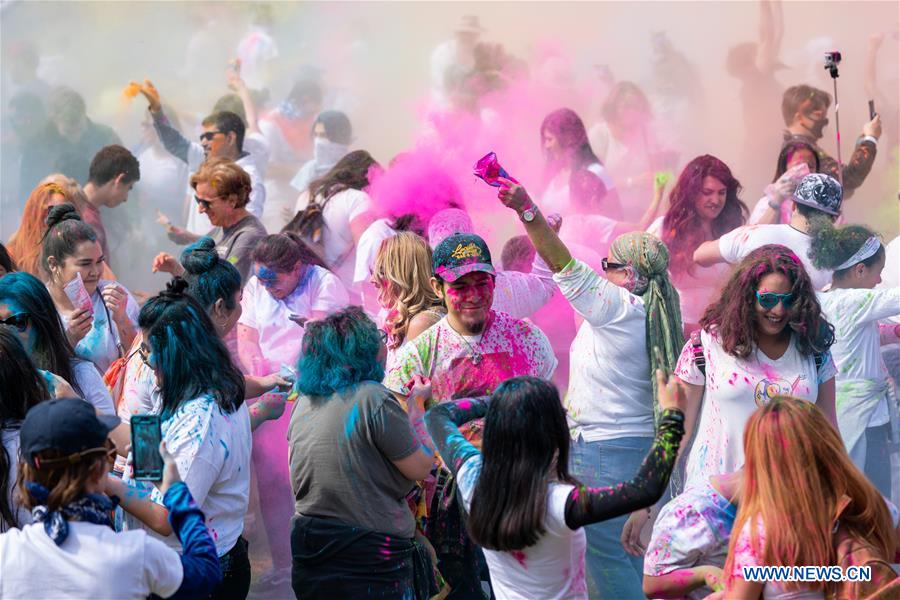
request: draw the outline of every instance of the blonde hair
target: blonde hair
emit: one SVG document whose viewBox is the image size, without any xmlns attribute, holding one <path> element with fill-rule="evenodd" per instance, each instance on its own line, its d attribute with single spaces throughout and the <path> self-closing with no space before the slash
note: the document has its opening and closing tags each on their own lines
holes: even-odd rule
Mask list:
<svg viewBox="0 0 900 600">
<path fill-rule="evenodd" d="M 200 183 L 209 184 L 216 192 L 218 197 L 233 202 L 235 208 L 242 208 L 248 204 L 251 191 L 251 180 L 249 174 L 233 161 L 225 158 L 212 158 L 201 164 L 199 170 L 190 177 L 190 185 L 195 191 Z"/>
<path fill-rule="evenodd" d="M 890 561 L 896 541 L 888 508 L 876 489 L 851 461 L 838 432 L 814 404 L 797 398 L 781 396 L 756 411 L 749 419 L 744 430 L 745 463 L 740 505 L 732 531 L 725 571 L 727 582 L 733 579 L 735 545 L 742 530 L 749 522 L 751 546 L 763 565 L 779 566 L 838 565 L 833 534 L 835 519 L 854 538 L 864 540 L 884 559 Z M 786 582 L 785 589 L 800 589 L 803 585 L 815 590 L 825 590 L 825 582 L 810 583 Z M 761 546 L 757 519 L 761 520 L 766 542 Z M 845 496 L 851 501 L 838 516 L 839 505 Z"/>
<path fill-rule="evenodd" d="M 441 306 L 442 302 L 433 289 L 430 282 L 432 275 L 432 252 L 426 241 L 417 234 L 410 232 L 402 232 L 381 242 L 373 269 L 373 277 L 381 281 L 388 298 L 389 305 L 385 306 L 390 312 L 384 323 L 389 336 L 388 346 L 392 349 L 399 347 L 405 340 L 411 319 L 421 312 L 433 307 Z"/>
</svg>

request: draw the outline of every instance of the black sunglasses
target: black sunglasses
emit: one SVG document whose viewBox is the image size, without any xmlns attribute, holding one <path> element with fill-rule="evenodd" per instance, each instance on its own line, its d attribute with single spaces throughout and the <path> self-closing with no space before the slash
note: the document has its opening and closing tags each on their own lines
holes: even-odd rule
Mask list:
<svg viewBox="0 0 900 600">
<path fill-rule="evenodd" d="M 7 319 L 0 319 L 0 325 L 7 325 L 13 327 L 19 332 L 23 332 L 27 329 L 30 319 L 29 315 L 26 313 L 19 313 L 6 318 Z"/>
<path fill-rule="evenodd" d="M 209 210 L 212 202 L 211 200 L 203 199 L 195 194 L 194 197 L 195 202 L 206 210 Z"/>
<path fill-rule="evenodd" d="M 216 135 L 220 134 L 224 134 L 224 132 L 218 131 L 210 131 L 202 133 L 199 137 L 201 141 L 212 141 Z"/>
<path fill-rule="evenodd" d="M 604 272 L 608 271 L 612 269 L 623 269 L 627 267 L 627 264 L 617 263 L 608 261 L 608 258 L 604 257 L 601 261 L 601 265 Z"/>
</svg>

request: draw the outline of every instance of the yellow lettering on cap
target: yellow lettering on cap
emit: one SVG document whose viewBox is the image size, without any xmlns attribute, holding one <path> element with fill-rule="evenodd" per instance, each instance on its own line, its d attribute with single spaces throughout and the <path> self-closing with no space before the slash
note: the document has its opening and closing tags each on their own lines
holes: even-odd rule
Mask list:
<svg viewBox="0 0 900 600">
<path fill-rule="evenodd" d="M 481 250 L 473 241 L 466 246 L 458 245 L 451 255 L 454 259 L 460 259 L 476 257 L 480 257 L 482 254 Z"/>
</svg>

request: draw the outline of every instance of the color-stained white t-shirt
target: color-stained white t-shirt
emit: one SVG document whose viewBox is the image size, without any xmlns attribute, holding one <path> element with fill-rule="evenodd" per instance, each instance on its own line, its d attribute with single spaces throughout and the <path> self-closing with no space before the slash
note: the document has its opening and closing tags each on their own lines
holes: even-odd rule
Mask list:
<svg viewBox="0 0 900 600">
<path fill-rule="evenodd" d="M 478 336 L 463 336 L 454 330 L 445 317 L 414 339 L 401 346 L 395 354 L 392 368 L 386 372 L 384 385 L 393 392 L 408 396 L 408 384 L 416 374 L 431 379 L 433 399 L 440 401 L 488 395 L 502 382 L 512 377 L 528 375 L 550 380 L 558 362 L 549 341 L 540 329 L 527 321 L 515 319 L 504 313 L 492 311 L 486 329 Z"/>
<path fill-rule="evenodd" d="M 564 400 L 573 439 L 581 435 L 589 442 L 627 437 L 653 437 L 654 429 L 649 357 L 646 344 L 646 314 L 643 299 L 611 283 L 581 261 L 575 259 L 553 277 L 560 289 L 575 311 L 584 319 L 571 346 L 569 389 Z"/>
<path fill-rule="evenodd" d="M 349 302 L 347 291 L 336 275 L 326 269 L 316 266 L 311 266 L 292 293 L 283 299 L 275 299 L 259 281 L 256 276 L 251 277 L 244 288 L 241 302 L 242 314 L 238 323 L 259 332 L 259 345 L 264 358 L 269 362 L 270 370 L 265 372 L 275 371 L 281 363 L 294 365 L 299 357 L 304 329 L 290 319 L 291 314 L 308 319 L 314 312 L 331 313 L 346 307 Z"/>
<path fill-rule="evenodd" d="M 653 527 L 651 538 L 644 556 L 644 574 L 657 577 L 666 575 L 675 571 L 705 565 L 723 568 L 727 558 L 730 535 L 738 507 L 726 498 L 707 480 L 704 484 L 687 489 L 663 506 Z M 693 591 L 685 596 L 691 600 L 704 598 L 713 591 L 705 586 Z"/>
<path fill-rule="evenodd" d="M 567 499 L 574 487 L 567 484 L 551 483 L 548 488 L 546 511 L 543 524 L 546 531 L 535 544 L 519 551 L 503 552 L 484 549 L 484 554 L 490 572 L 492 589 L 499 600 L 530 600 L 536 597 L 549 600 L 584 599 L 588 598 L 585 571 L 586 536 L 583 528 L 571 530 L 565 522 L 565 508 Z M 482 459 L 479 454 L 468 459 L 459 469 L 457 482 L 466 510 L 470 508 L 475 486 L 481 471 Z"/>
<path fill-rule="evenodd" d="M 36 523 L 0 534 L 0 598 L 74 600 L 113 598 L 120 599 L 143 599 L 153 594 L 166 598 L 174 594 L 182 584 L 183 568 L 179 554 L 143 531 L 116 532 L 108 526 L 79 521 L 70 521 L 68 538 L 58 547 L 44 530 L 43 523 Z"/>
<path fill-rule="evenodd" d="M 98 284 L 97 289 L 91 297 L 93 308 L 93 320 L 91 328 L 75 347 L 75 353 L 77 357 L 93 362 L 102 375 L 119 356 L 120 335 L 117 326 L 111 318 L 112 314 L 107 309 L 102 298 L 101 290 L 108 285 L 114 285 L 125 291 L 127 296 L 126 313 L 133 326 L 137 327 L 138 316 L 140 308 L 137 302 L 128 290 L 119 283 L 102 279 Z M 60 314 L 64 329 L 68 323 L 68 317 Z"/>
<path fill-rule="evenodd" d="M 801 355 L 793 336 L 784 354 L 774 361 L 757 348 L 744 360 L 726 353 L 722 347 L 718 335 L 703 330 L 701 334 L 705 363 L 705 377 L 696 364 L 691 340 L 685 344 L 675 370 L 675 376 L 687 383 L 705 387 L 694 439 L 687 462 L 685 488 L 702 485 L 710 476 L 735 471 L 744 464 L 743 432 L 746 422 L 757 408 L 766 404 L 775 396 L 788 395 L 816 403 L 818 396 L 818 386 L 835 377 L 836 369 L 830 354 L 826 354 L 821 366 L 817 369 L 814 355 Z"/>
<path fill-rule="evenodd" d="M 324 222 L 323 236 L 324 258 L 325 262 L 348 288 L 353 285 L 356 258 L 353 237 L 350 226 L 353 220 L 371 210 L 371 199 L 365 191 L 353 189 L 347 189 L 333 195 L 325 204 L 322 214 Z M 305 209 L 310 196 L 306 194 L 300 197 L 306 199 L 306 203 L 298 201 L 297 210 Z M 324 202 L 319 197 L 318 202 Z"/>
<path fill-rule="evenodd" d="M 211 396 L 205 395 L 185 402 L 167 419 L 162 422 L 162 437 L 175 460 L 181 478 L 188 487 L 195 501 L 205 515 L 207 528 L 216 546 L 218 555 L 222 556 L 232 549 L 241 534 L 249 503 L 250 481 L 250 463 L 252 440 L 249 412 L 245 402 L 232 414 L 224 413 Z M 163 505 L 163 495 L 150 483 L 130 479 L 130 470 L 126 470 L 124 479 L 128 485 L 149 493 L 150 500 Z M 149 534 L 163 540 L 169 547 L 180 551 L 182 546 L 174 534 L 164 538 L 149 530 Z M 148 529 L 144 525 L 129 515 L 125 515 L 128 529 Z"/>
<path fill-rule="evenodd" d="M 731 264 L 737 263 L 757 248 L 770 244 L 779 244 L 787 247 L 797 255 L 812 280 L 813 286 L 816 290 L 820 290 L 832 281 L 832 271 L 816 269 L 809 256 L 809 251 L 811 244 L 811 237 L 787 224 L 765 224 L 763 225 L 751 225 L 739 227 L 723 235 L 719 240 L 719 250 L 725 261 Z"/>
</svg>

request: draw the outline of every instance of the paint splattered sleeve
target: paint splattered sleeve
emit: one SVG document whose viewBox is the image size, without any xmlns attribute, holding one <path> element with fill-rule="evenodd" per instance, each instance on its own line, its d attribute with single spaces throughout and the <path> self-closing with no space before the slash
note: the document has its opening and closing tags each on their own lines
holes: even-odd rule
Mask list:
<svg viewBox="0 0 900 600">
<path fill-rule="evenodd" d="M 611 487 L 589 488 L 583 485 L 572 490 L 566 502 L 565 515 L 566 524 L 573 530 L 590 524 L 620 516 L 652 505 L 662 496 L 676 461 L 678 446 L 684 434 L 684 415 L 679 409 L 670 409 L 663 411 L 654 443 L 634 478 Z"/>
<path fill-rule="evenodd" d="M 623 294 L 629 293 L 611 284 L 584 262 L 574 258 L 564 268 L 553 276 L 554 280 L 558 285 L 560 290 L 576 312 L 594 327 L 600 327 L 612 320 L 626 308 Z"/>
<path fill-rule="evenodd" d="M 460 425 L 485 416 L 490 397 L 484 397 L 464 399 L 442 403 L 434 407 L 427 412 L 425 418 L 427 429 L 437 450 L 447 466 L 455 476 L 464 463 L 473 457 L 480 455 L 479 451 L 467 440 L 459 430 Z"/>
</svg>

